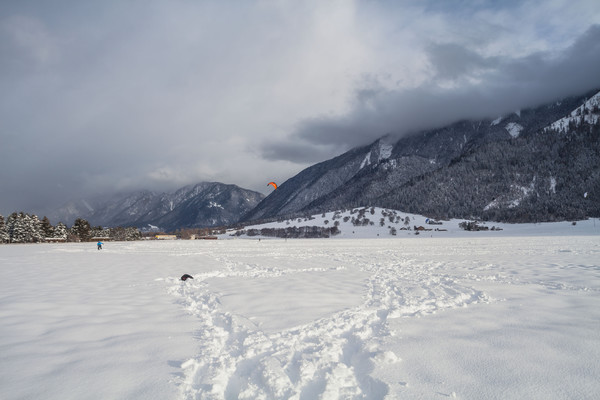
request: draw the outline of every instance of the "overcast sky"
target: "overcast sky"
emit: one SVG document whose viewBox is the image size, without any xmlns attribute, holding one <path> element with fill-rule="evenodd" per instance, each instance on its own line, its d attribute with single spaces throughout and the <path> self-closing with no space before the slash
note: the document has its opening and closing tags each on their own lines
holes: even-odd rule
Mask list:
<svg viewBox="0 0 600 400">
<path fill-rule="evenodd" d="M 370 143 L 386 133 L 404 134 L 466 118 L 490 117 L 600 86 L 600 2 L 594 0 L 487 1 L 483 0 L 413 1 L 269 1 L 117 0 L 87 1 L 3 0 L 0 6 L 0 213 L 6 216 L 13 211 L 35 212 L 74 199 L 132 189 L 168 190 L 200 181 L 220 181 L 267 193 L 269 180 L 281 183 L 308 166 L 340 154 L 353 147 Z"/>
</svg>

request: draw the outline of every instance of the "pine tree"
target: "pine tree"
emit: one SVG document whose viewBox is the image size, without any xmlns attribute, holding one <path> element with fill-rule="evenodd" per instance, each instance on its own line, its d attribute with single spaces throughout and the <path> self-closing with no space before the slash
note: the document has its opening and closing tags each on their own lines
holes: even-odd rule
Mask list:
<svg viewBox="0 0 600 400">
<path fill-rule="evenodd" d="M 33 242 L 33 235 L 32 235 L 34 230 L 33 223 L 31 216 L 28 214 L 22 214 L 21 222 L 23 231 L 23 237 L 22 242 L 26 243 L 30 243 Z"/>
<path fill-rule="evenodd" d="M 81 218 L 77 218 L 74 223 L 74 224 L 71 228 L 71 234 L 76 236 L 82 241 L 88 241 L 91 237 L 91 228 L 89 222 Z"/>
<path fill-rule="evenodd" d="M 9 243 L 13 242 L 12 241 L 13 234 L 16 221 L 17 217 L 17 213 L 13 212 L 12 214 L 8 216 L 6 220 L 5 229 L 9 238 Z"/>
<path fill-rule="evenodd" d="M 0 243 L 8 243 L 10 238 L 9 237 L 8 232 L 7 232 L 4 218 L 1 214 L 0 217 Z"/>
<path fill-rule="evenodd" d="M 9 237 L 10 243 L 25 243 L 27 238 L 27 231 L 26 233 L 24 218 L 25 220 L 25 214 L 22 212 L 18 213 L 14 212 L 8 217 L 7 222 L 7 230 Z"/>
<path fill-rule="evenodd" d="M 52 237 L 66 240 L 67 238 L 67 229 L 66 225 L 61 222 L 59 222 L 54 229 L 53 235 Z"/>
<path fill-rule="evenodd" d="M 127 227 L 126 230 L 127 234 L 127 238 L 126 240 L 130 241 L 141 240 L 142 236 L 141 237 L 141 232 L 135 227 Z"/>
<path fill-rule="evenodd" d="M 31 215 L 27 215 L 26 219 L 29 223 L 25 225 L 28 231 L 28 242 L 35 243 L 44 242 L 45 235 L 43 230 L 42 223 L 37 216 L 38 215 L 33 214 Z"/>
<path fill-rule="evenodd" d="M 41 227 L 44 238 L 49 238 L 53 237 L 54 233 L 54 228 L 51 224 L 49 220 L 45 215 L 41 221 Z"/>
</svg>

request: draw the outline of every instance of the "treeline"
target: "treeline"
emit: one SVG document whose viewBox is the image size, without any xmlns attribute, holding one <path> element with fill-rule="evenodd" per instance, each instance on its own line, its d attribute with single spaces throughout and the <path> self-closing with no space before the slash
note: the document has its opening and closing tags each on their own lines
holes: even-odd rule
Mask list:
<svg viewBox="0 0 600 400">
<path fill-rule="evenodd" d="M 328 238 L 336 235 L 340 233 L 340 231 L 337 226 L 329 227 L 328 228 L 317 226 L 311 226 L 295 227 L 280 228 L 271 228 L 253 229 L 236 231 L 235 236 L 247 235 L 249 237 L 261 236 L 265 237 L 288 238 Z"/>
<path fill-rule="evenodd" d="M 137 228 L 131 227 L 102 228 L 101 226 L 93 227 L 84 219 L 80 218 L 76 219 L 72 227 L 68 228 L 64 223 L 60 222 L 54 227 L 45 216 L 41 220 L 35 215 L 22 212 L 18 213 L 16 212 L 5 218 L 0 214 L 0 243 L 41 243 L 51 241 L 75 242 L 88 241 L 100 238 L 104 240 L 124 241 L 141 240 L 141 234 Z"/>
<path fill-rule="evenodd" d="M 460 223 L 459 222 L 459 227 L 464 230 L 469 231 L 489 231 L 487 230 L 496 231 L 500 231 L 504 229 L 500 228 L 496 228 L 494 225 L 490 230 L 490 228 L 484 225 L 479 224 L 477 221 L 464 221 Z"/>
<path fill-rule="evenodd" d="M 191 239 L 194 235 L 196 238 L 201 237 L 206 237 L 223 234 L 227 231 L 225 227 L 215 227 L 211 228 L 184 228 L 178 229 L 168 233 L 173 234 L 182 239 Z M 159 234 L 167 234 L 164 232 L 155 232 L 146 235 L 153 236 Z"/>
</svg>

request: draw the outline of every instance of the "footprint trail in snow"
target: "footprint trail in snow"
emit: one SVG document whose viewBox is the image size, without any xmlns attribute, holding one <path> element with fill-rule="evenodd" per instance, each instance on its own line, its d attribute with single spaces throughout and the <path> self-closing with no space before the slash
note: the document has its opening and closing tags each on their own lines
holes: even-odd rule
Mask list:
<svg viewBox="0 0 600 400">
<path fill-rule="evenodd" d="M 182 282 L 170 277 L 168 291 L 199 321 L 197 354 L 182 364 L 184 375 L 180 383 L 182 399 L 383 399 L 389 392 L 387 384 L 372 377 L 371 373 L 376 365 L 401 362 L 399 355 L 381 350 L 381 342 L 394 333 L 389 331 L 387 322 L 389 318 L 411 317 L 433 313 L 442 309 L 460 307 L 473 303 L 490 301 L 486 294 L 461 284 L 436 265 L 423 265 L 393 254 L 388 254 L 385 264 L 368 262 L 355 254 L 346 256 L 321 254 L 334 260 L 329 266 L 320 265 L 307 268 L 269 268 L 237 261 L 235 256 L 219 256 L 218 260 L 224 267 L 219 270 L 193 274 L 195 279 Z M 275 332 L 262 330 L 252 319 L 226 309 L 218 292 L 211 287 L 209 280 L 216 278 L 242 278 L 247 281 L 284 278 L 293 279 L 295 275 L 309 273 L 318 281 L 320 274 L 351 267 L 366 277 L 363 283 L 362 304 L 317 319 L 310 322 Z M 270 255 L 274 260 L 279 255 L 275 253 Z"/>
</svg>

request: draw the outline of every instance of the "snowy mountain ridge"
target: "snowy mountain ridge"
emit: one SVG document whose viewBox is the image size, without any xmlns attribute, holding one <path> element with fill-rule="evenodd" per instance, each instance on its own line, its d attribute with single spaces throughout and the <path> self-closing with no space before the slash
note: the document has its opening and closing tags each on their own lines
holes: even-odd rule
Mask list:
<svg viewBox="0 0 600 400">
<path fill-rule="evenodd" d="M 183 227 L 205 227 L 302 216 L 367 205 L 391 209 L 401 209 L 414 214 L 437 216 L 441 218 L 473 218 L 483 220 L 522 222 L 568 220 L 600 215 L 600 111 L 600 92 L 596 91 L 560 99 L 549 104 L 506 114 L 494 120 L 464 121 L 398 138 L 390 133 L 368 145 L 352 149 L 338 156 L 309 167 L 283 183 L 267 197 L 232 185 L 205 183 L 187 186 L 169 194 L 143 191 L 105 201 L 75 202 L 48 216 L 55 221 L 72 221 L 77 217 L 84 217 L 92 223 L 107 226 L 126 225 L 145 226 L 149 224 L 165 229 L 175 229 Z"/>
<path fill-rule="evenodd" d="M 268 196 L 268 201 L 263 201 L 242 218 L 245 220 L 253 220 L 294 213 L 350 181 L 358 175 L 391 157 L 392 147 L 387 136 L 376 141 L 371 145 L 351 150 L 333 159 L 311 166 L 288 180 Z"/>
<path fill-rule="evenodd" d="M 265 220 L 286 216 L 302 216 L 367 204 L 392 209 L 402 209 L 415 214 L 435 215 L 446 218 L 461 217 L 517 222 L 565 220 L 600 215 L 600 202 L 590 200 L 600 198 L 599 91 L 563 98 L 552 103 L 510 113 L 494 120 L 460 121 L 444 127 L 420 132 L 393 140 L 393 135 L 387 135 L 367 146 L 353 149 L 339 156 L 307 168 L 285 182 L 253 210 L 244 216 L 242 221 Z M 564 133 L 568 131 L 571 139 L 564 141 Z"/>
<path fill-rule="evenodd" d="M 204 182 L 180 188 L 173 192 L 158 193 L 149 191 L 141 191 L 115 198 L 108 201 L 99 201 L 92 207 L 81 206 L 77 203 L 73 202 L 55 212 L 50 218 L 56 221 L 65 221 L 70 222 L 79 217 L 86 219 L 93 225 L 110 226 L 136 226 L 140 228 L 167 230 L 189 227 L 207 227 L 232 224 L 256 205 L 265 196 L 260 193 L 241 188 L 235 185 L 229 185 L 216 182 Z M 79 203 L 84 206 L 87 202 L 83 200 Z"/>
<path fill-rule="evenodd" d="M 553 130 L 561 132 L 567 132 L 570 126 L 574 126 L 577 127 L 583 124 L 596 125 L 600 117 L 600 92 L 598 92 L 584 103 L 571 112 L 570 115 L 563 118 L 553 123 L 544 130 Z"/>
</svg>

